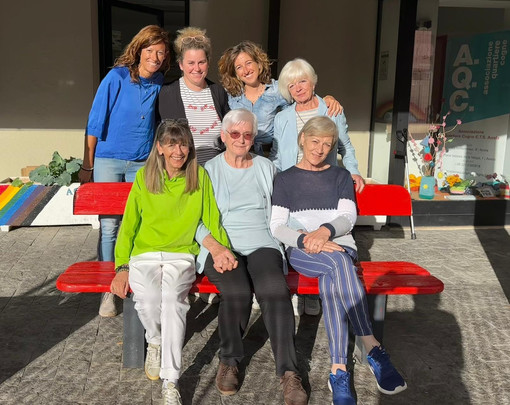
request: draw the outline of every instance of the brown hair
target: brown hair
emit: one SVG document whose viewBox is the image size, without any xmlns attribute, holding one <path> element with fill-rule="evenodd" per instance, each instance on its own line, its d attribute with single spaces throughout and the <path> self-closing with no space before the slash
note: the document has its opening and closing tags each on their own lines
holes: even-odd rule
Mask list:
<svg viewBox="0 0 510 405">
<path fill-rule="evenodd" d="M 260 70 L 258 80 L 264 84 L 269 84 L 271 80 L 270 62 L 267 53 L 258 45 L 250 41 L 243 41 L 235 46 L 227 49 L 222 55 L 219 61 L 218 65 L 221 83 L 226 90 L 233 96 L 238 96 L 242 94 L 244 90 L 244 84 L 237 76 L 235 69 L 235 61 L 240 53 L 246 53 L 252 58 L 254 62 L 258 64 Z"/>
<path fill-rule="evenodd" d="M 211 41 L 205 34 L 207 30 L 196 27 L 187 27 L 177 31 L 177 36 L 174 42 L 174 48 L 179 62 L 182 62 L 184 53 L 188 50 L 204 50 L 207 60 L 209 63 L 212 50 Z"/>
<path fill-rule="evenodd" d="M 170 51 L 170 40 L 167 32 L 157 25 L 150 25 L 143 28 L 132 38 L 131 42 L 127 45 L 122 54 L 115 60 L 114 67 L 123 66 L 128 68 L 130 73 L 131 81 L 136 83 L 140 83 L 138 67 L 140 61 L 140 55 L 142 50 L 152 45 L 163 43 L 166 48 L 166 57 L 159 70 L 165 73 L 169 70 L 170 64 L 169 49 Z"/>
<path fill-rule="evenodd" d="M 198 164 L 192 135 L 186 119 L 164 119 L 158 126 L 151 151 L 145 165 L 145 181 L 148 191 L 155 194 L 159 194 L 163 192 L 164 183 L 165 161 L 165 157 L 158 153 L 157 144 L 163 145 L 174 144 L 180 144 L 189 147 L 189 153 L 186 161 L 182 168 L 181 173 L 186 177 L 186 182 L 185 193 L 192 193 L 199 189 L 198 174 Z"/>
</svg>

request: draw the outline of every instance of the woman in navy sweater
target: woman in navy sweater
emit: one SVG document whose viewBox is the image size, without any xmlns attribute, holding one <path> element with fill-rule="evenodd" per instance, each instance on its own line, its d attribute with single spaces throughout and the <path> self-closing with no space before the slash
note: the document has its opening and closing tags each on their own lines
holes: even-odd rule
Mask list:
<svg viewBox="0 0 510 405">
<path fill-rule="evenodd" d="M 319 292 L 323 307 L 324 321 L 329 341 L 331 360 L 331 372 L 328 383 L 333 393 L 333 405 L 351 405 L 356 403 L 350 388 L 350 375 L 347 370 L 348 326 L 350 322 L 355 334 L 360 337 L 368 353 L 368 362 L 376 377 L 379 390 L 386 394 L 395 394 L 407 388 L 406 383 L 390 362 L 388 355 L 373 335 L 364 288 L 357 276 L 355 264 L 357 260 L 356 245 L 351 233 L 357 215 L 354 188 L 351 175 L 346 169 L 325 163 L 329 152 L 335 148 L 338 140 L 338 128 L 330 118 L 323 116 L 310 118 L 303 127 L 296 140 L 302 152 L 302 158 L 296 165 L 276 175 L 272 200 L 271 230 L 274 236 L 286 245 L 289 263 L 298 272 L 308 277 L 317 277 L 319 281 Z"/>
</svg>

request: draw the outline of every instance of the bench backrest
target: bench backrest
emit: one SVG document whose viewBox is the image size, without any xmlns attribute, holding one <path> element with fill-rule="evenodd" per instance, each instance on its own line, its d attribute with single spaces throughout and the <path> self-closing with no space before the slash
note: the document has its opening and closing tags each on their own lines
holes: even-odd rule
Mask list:
<svg viewBox="0 0 510 405">
<path fill-rule="evenodd" d="M 126 202 L 132 183 L 87 183 L 80 186 L 76 192 L 74 198 L 73 213 L 76 215 L 123 215 Z M 410 216 L 412 212 L 410 193 L 402 186 L 396 185 L 367 184 L 363 192 L 357 195 L 358 215 L 362 216 L 373 215 L 400 216 Z"/>
</svg>

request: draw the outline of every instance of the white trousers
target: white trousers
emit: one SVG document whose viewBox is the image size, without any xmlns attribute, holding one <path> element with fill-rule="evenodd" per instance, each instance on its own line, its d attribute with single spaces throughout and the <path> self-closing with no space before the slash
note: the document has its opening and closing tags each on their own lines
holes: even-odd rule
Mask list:
<svg viewBox="0 0 510 405">
<path fill-rule="evenodd" d="M 161 346 L 161 365 L 160 378 L 169 380 L 175 383 L 180 376 L 182 361 L 182 354 L 186 325 L 186 315 L 189 309 L 188 293 L 196 277 L 194 256 L 190 254 L 159 252 L 152 252 L 143 254 L 130 258 L 129 284 L 134 294 L 133 298 L 139 318 L 146 331 L 145 335 L 147 342 Z"/>
</svg>

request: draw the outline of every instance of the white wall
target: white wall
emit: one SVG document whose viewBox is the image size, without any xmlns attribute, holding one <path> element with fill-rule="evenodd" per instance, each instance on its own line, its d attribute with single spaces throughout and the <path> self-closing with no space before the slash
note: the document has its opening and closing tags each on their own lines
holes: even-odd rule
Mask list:
<svg viewBox="0 0 510 405">
<path fill-rule="evenodd" d="M 46 164 L 50 161 L 53 151 L 58 150 L 66 157 L 71 154 L 80 158 L 83 153 L 83 132 L 92 100 L 99 81 L 97 41 L 97 0 L 70 1 L 64 0 L 20 0 L 3 2 L 0 14 L 0 51 L 3 56 L 0 66 L 0 143 L 0 180 L 10 176 L 19 176 L 21 168 L 30 165 Z"/>
</svg>

